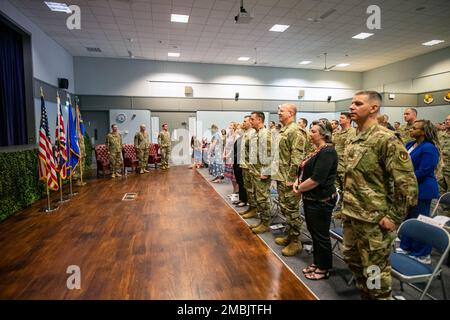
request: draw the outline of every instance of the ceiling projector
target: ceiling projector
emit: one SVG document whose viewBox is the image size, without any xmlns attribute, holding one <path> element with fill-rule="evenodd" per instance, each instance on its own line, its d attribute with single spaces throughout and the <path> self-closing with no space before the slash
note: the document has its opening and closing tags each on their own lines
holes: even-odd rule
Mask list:
<svg viewBox="0 0 450 320">
<path fill-rule="evenodd" d="M 241 8 L 238 14 L 234 17 L 235 23 L 240 24 L 246 24 L 250 23 L 253 18 L 253 14 L 249 13 L 242 7 Z"/>
</svg>

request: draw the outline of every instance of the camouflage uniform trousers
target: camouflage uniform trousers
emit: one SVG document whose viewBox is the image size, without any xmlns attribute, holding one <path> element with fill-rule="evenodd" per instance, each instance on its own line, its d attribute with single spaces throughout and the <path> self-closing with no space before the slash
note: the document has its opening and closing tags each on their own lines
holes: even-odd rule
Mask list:
<svg viewBox="0 0 450 320">
<path fill-rule="evenodd" d="M 136 149 L 137 153 L 137 156 L 139 160 L 139 169 L 143 170 L 147 168 L 149 155 L 149 149 L 147 148 L 145 149 Z"/>
<path fill-rule="evenodd" d="M 385 231 L 380 228 L 378 224 L 366 222 L 348 217 L 345 217 L 343 224 L 343 255 L 356 280 L 356 287 L 358 288 L 363 299 L 391 299 L 392 287 L 391 269 L 390 260 L 391 245 L 395 237 L 395 232 Z"/>
<path fill-rule="evenodd" d="M 256 204 L 254 196 L 254 191 L 252 183 L 251 175 L 249 171 L 249 169 L 243 168 L 242 167 L 242 171 L 244 180 L 244 186 L 246 190 L 248 198 L 249 207 L 251 208 L 255 208 L 256 210 Z"/>
<path fill-rule="evenodd" d="M 441 178 L 440 176 L 438 180 L 440 192 L 441 197 L 444 193 L 449 192 L 450 192 L 450 172 L 443 171 Z M 439 206 L 442 208 L 438 208 L 437 214 L 440 215 L 444 215 L 450 217 L 450 205 L 446 204 L 443 204 Z"/>
<path fill-rule="evenodd" d="M 253 194 L 254 201 L 256 205 L 257 212 L 260 213 L 261 223 L 269 223 L 270 219 L 270 186 L 271 180 L 270 178 L 262 180 L 259 176 L 251 175 L 251 181 L 253 188 L 254 193 Z M 250 198 L 250 195 L 247 196 Z"/>
<path fill-rule="evenodd" d="M 109 154 L 111 166 L 111 170 L 113 174 L 117 173 L 121 173 L 122 169 L 122 165 L 121 152 L 113 152 Z"/>
<path fill-rule="evenodd" d="M 299 207 L 299 199 L 293 191 L 292 186 L 287 186 L 285 181 L 277 181 L 277 188 L 280 207 L 281 213 L 286 219 L 287 226 L 288 232 L 288 236 L 293 238 L 297 238 L 300 236 L 302 224 L 302 220 L 300 216 Z"/>
<path fill-rule="evenodd" d="M 167 168 L 169 163 L 170 147 L 161 147 L 161 166 Z"/>
</svg>

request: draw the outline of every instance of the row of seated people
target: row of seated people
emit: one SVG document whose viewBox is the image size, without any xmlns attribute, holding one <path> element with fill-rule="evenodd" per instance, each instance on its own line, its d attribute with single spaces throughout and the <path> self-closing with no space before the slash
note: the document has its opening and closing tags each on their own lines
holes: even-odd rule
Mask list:
<svg viewBox="0 0 450 320">
<path fill-rule="evenodd" d="M 100 144 L 95 146 L 95 152 L 97 167 L 97 176 L 99 176 L 101 172 L 104 178 L 106 172 L 110 172 L 110 159 L 108 154 L 108 150 L 105 144 Z M 129 167 L 133 170 L 137 170 L 139 163 L 136 150 L 134 144 L 123 144 L 122 151 L 123 164 L 123 168 L 124 172 Z M 150 144 L 149 149 L 149 153 L 148 164 L 154 164 L 156 170 L 158 163 L 161 163 L 161 157 L 159 153 L 159 144 Z"/>
</svg>

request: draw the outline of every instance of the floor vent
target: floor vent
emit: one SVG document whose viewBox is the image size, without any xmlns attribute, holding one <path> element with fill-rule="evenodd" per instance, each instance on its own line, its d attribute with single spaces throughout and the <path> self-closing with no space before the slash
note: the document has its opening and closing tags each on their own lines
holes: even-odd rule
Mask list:
<svg viewBox="0 0 450 320">
<path fill-rule="evenodd" d="M 137 197 L 137 193 L 127 193 L 123 196 L 122 201 L 131 201 L 136 199 Z"/>
</svg>

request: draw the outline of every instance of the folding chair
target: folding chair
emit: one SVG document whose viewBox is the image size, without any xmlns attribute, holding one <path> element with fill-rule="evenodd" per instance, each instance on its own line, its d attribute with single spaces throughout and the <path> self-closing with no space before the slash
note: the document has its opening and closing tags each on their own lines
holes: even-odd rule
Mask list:
<svg viewBox="0 0 450 320">
<path fill-rule="evenodd" d="M 390 258 L 392 270 L 392 276 L 400 281 L 402 291 L 403 289 L 403 283 L 406 283 L 421 293 L 420 300 L 426 295 L 432 299 L 436 299 L 427 293 L 433 280 L 437 277 L 440 278 L 443 292 L 444 299 L 447 299 L 447 295 L 441 268 L 443 262 L 447 256 L 450 248 L 450 234 L 442 228 L 416 219 L 410 219 L 403 222 L 400 226 L 398 232 L 399 237 L 407 236 L 417 241 L 430 245 L 441 255 L 434 267 L 430 264 L 424 264 L 405 254 L 393 252 Z M 425 287 L 423 290 L 416 286 L 415 283 L 426 283 Z"/>
<path fill-rule="evenodd" d="M 277 190 L 275 186 L 274 185 L 270 187 L 270 219 L 271 229 L 283 232 L 286 230 L 286 226 L 285 219 L 281 214 L 279 199 Z"/>
<path fill-rule="evenodd" d="M 450 192 L 447 192 L 443 194 L 438 200 L 432 211 L 431 216 L 432 217 L 436 216 L 438 208 L 444 204 L 445 205 L 448 207 L 450 207 Z"/>
</svg>

